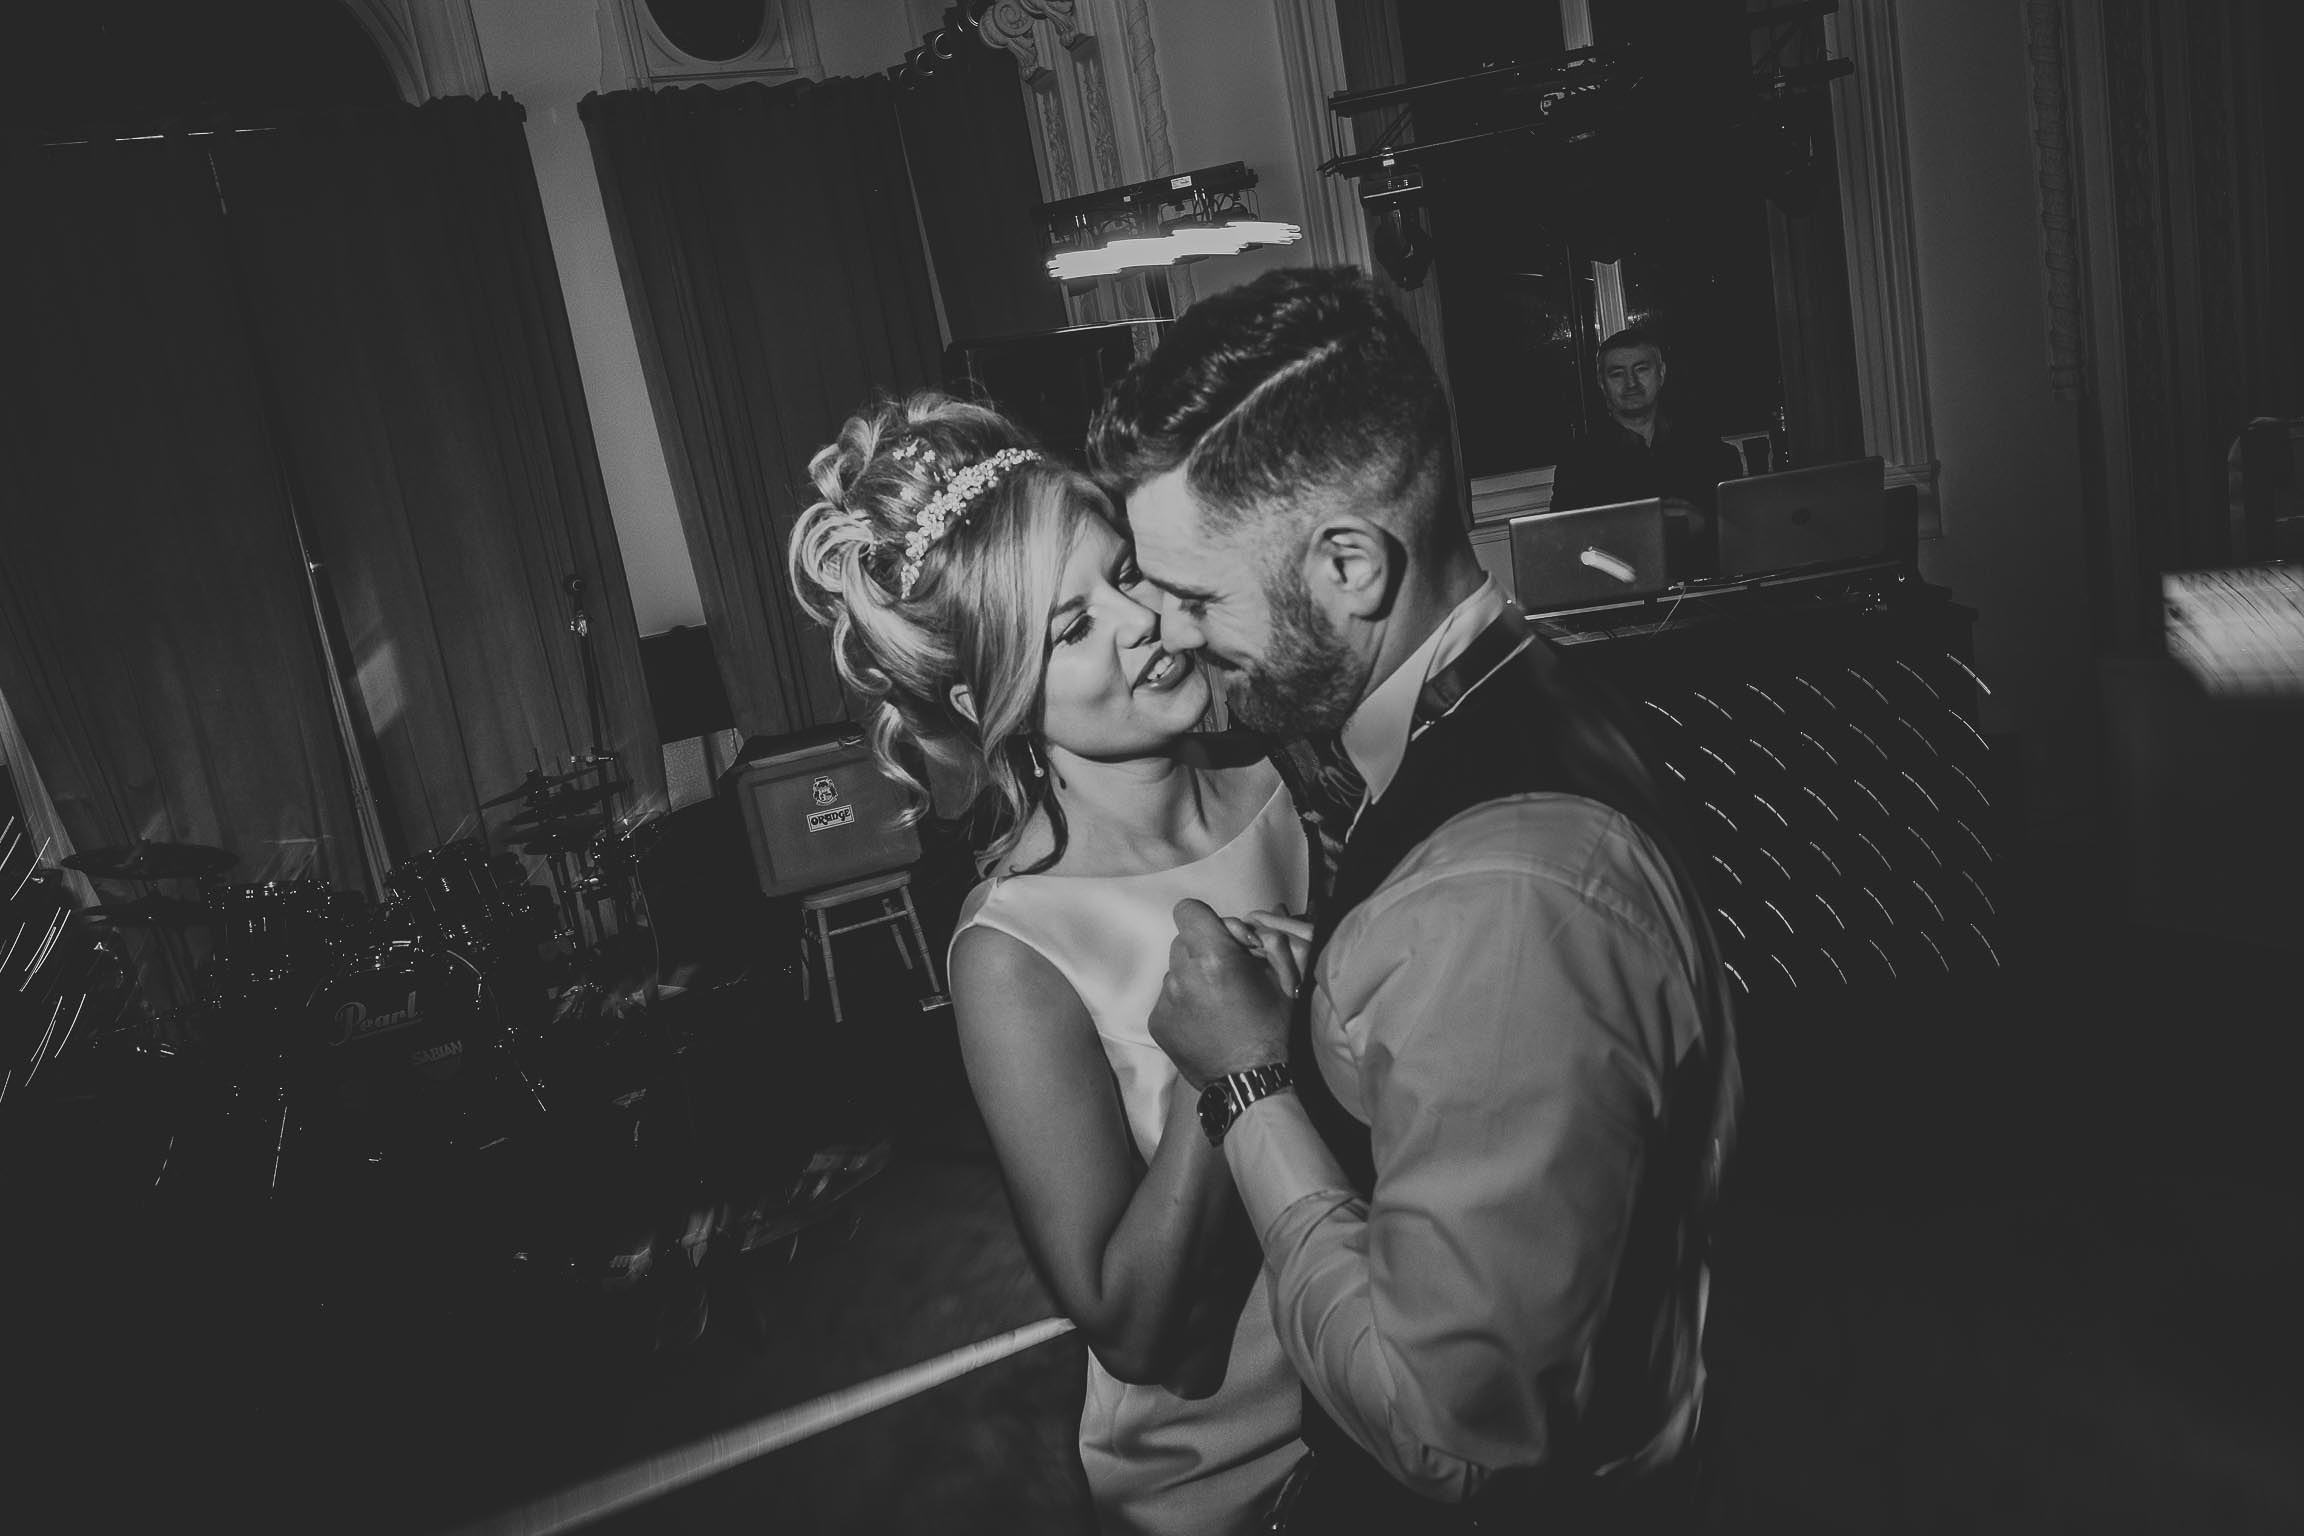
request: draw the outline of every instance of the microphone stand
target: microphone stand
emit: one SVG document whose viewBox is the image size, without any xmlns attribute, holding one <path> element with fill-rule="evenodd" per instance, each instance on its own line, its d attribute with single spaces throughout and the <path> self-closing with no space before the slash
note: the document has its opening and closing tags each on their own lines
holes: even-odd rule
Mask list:
<svg viewBox="0 0 2304 1536">
<path fill-rule="evenodd" d="M 589 614 L 584 605 L 585 581 L 579 573 L 570 573 L 561 584 L 571 603 L 568 629 L 576 637 L 583 674 L 590 739 L 589 764 L 601 788 L 610 783 L 615 758 L 604 749 L 604 695 L 591 634 Z M 603 867 L 612 860 L 618 833 L 613 794 L 602 794 L 599 803 L 600 820 L 599 855 L 592 860 L 595 867 L 585 886 L 595 932 L 601 927 L 597 906 L 603 898 L 616 901 L 619 930 L 629 919 L 629 902 L 622 895 L 609 895 Z M 596 949 L 607 935 L 599 934 Z"/>
</svg>

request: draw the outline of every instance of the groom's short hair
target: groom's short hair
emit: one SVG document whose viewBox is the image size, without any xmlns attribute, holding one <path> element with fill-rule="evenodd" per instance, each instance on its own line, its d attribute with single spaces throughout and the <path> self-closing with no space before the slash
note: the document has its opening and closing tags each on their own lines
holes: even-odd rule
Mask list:
<svg viewBox="0 0 2304 1536">
<path fill-rule="evenodd" d="M 1207 522 L 1221 532 L 1273 519 L 1302 504 L 1307 489 L 1335 488 L 1369 499 L 1410 546 L 1428 551 L 1445 525 L 1452 439 L 1447 400 L 1422 344 L 1392 304 L 1355 268 L 1278 269 L 1192 305 L 1153 353 L 1130 368 L 1099 413 L 1089 438 L 1091 471 L 1118 501 L 1153 477 L 1181 467 Z"/>
</svg>

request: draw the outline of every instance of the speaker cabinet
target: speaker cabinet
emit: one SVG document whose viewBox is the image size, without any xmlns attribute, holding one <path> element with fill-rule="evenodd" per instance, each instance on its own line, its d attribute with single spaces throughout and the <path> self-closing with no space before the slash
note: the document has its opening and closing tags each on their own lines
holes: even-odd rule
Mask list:
<svg viewBox="0 0 2304 1536">
<path fill-rule="evenodd" d="M 846 736 L 756 757 L 731 771 L 729 782 L 740 807 L 762 894 L 771 897 L 796 896 L 904 868 L 919 860 L 922 849 L 916 829 L 902 819 L 910 803 L 903 789 L 881 774 L 859 736 Z"/>
</svg>

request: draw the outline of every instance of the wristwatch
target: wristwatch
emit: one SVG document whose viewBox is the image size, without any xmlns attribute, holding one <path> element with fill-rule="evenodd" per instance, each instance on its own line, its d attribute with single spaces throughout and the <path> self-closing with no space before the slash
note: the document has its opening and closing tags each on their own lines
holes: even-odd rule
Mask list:
<svg viewBox="0 0 2304 1536">
<path fill-rule="evenodd" d="M 1275 1061 L 1211 1080 L 1202 1091 L 1198 1103 L 1198 1112 L 1202 1128 L 1212 1146 L 1219 1146 L 1230 1127 L 1245 1109 L 1262 1098 L 1293 1086 L 1293 1075 L 1287 1063 Z"/>
</svg>

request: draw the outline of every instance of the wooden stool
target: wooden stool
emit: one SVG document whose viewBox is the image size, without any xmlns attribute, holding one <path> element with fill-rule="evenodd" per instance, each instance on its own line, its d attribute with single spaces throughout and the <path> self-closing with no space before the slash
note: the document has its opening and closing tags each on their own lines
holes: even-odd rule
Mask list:
<svg viewBox="0 0 2304 1536">
<path fill-rule="evenodd" d="M 900 870 L 819 890 L 803 896 L 803 1000 L 813 992 L 806 952 L 811 938 L 821 954 L 835 1023 L 844 1021 L 832 940 L 838 936 L 886 924 L 907 969 L 914 969 L 911 952 L 904 941 L 902 926 L 908 923 L 929 983 L 929 993 L 920 1004 L 924 1012 L 947 1004 L 909 888 L 910 871 Z M 831 919 L 836 909 L 877 899 L 879 913 L 853 922 L 835 925 Z"/>
</svg>

